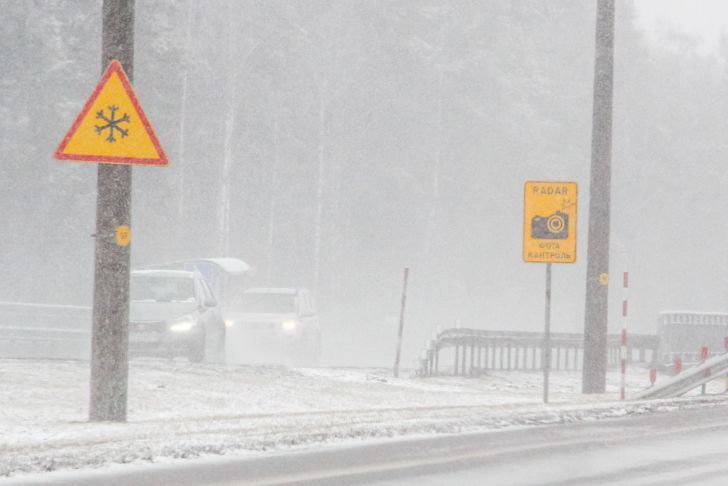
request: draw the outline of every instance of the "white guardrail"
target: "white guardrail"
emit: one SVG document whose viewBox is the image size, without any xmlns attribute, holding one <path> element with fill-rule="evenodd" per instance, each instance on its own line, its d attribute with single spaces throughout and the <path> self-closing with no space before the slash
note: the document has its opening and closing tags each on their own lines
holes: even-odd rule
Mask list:
<svg viewBox="0 0 728 486">
<path fill-rule="evenodd" d="M 10 302 L 0 302 L 0 358 L 21 358 L 30 357 L 53 358 L 88 359 L 90 355 L 90 339 L 92 319 L 91 307 L 82 306 Z"/>
</svg>

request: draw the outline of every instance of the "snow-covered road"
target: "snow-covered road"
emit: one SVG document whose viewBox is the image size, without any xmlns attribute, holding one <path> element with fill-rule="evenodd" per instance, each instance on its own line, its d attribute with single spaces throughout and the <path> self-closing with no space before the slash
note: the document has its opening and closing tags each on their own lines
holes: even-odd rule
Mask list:
<svg viewBox="0 0 728 486">
<path fill-rule="evenodd" d="M 652 486 L 670 484 L 699 484 L 722 486 L 728 477 L 728 467 L 723 459 L 728 454 L 726 406 L 695 410 L 684 410 L 660 414 L 648 414 L 596 421 L 586 421 L 533 428 L 513 428 L 496 431 L 454 434 L 372 441 L 293 452 L 281 452 L 255 457 L 224 457 L 72 472 L 52 473 L 45 476 L 28 476 L 18 481 L 17 485 L 114 486 L 141 486 L 173 484 L 177 486 L 268 485 L 348 486 L 361 484 L 379 486 L 428 486 L 456 484 L 464 486 L 494 484 L 505 486 L 584 485 L 610 484 Z"/>
<path fill-rule="evenodd" d="M 726 403 L 723 397 L 620 403 L 613 400 L 617 393 L 618 375 L 611 375 L 608 395 L 584 396 L 579 393 L 580 373 L 556 373 L 553 378 L 553 401 L 548 406 L 541 404 L 540 373 L 496 373 L 477 378 L 392 379 L 386 369 L 292 369 L 270 366 L 199 365 L 176 361 L 141 359 L 130 362 L 129 423 L 87 423 L 88 363 L 78 361 L 0 360 L 0 476 L 10 480 L 47 471 L 91 468 L 115 464 L 161 462 L 219 454 L 256 456 L 274 451 L 297 450 L 334 444 L 348 444 L 388 437 L 420 436 L 499 429 L 507 427 L 591 421 L 595 419 L 697 407 L 713 407 Z M 633 391 L 647 384 L 644 370 L 634 370 L 629 385 Z"/>
<path fill-rule="evenodd" d="M 728 420 L 725 407 L 708 410 L 694 410 L 577 424 L 557 428 L 548 427 L 530 431 L 527 435 L 509 432 L 481 436 L 479 441 L 471 441 L 471 447 L 452 451 L 430 460 L 411 461 L 399 470 L 390 465 L 391 469 L 378 474 L 374 472 L 347 480 L 339 480 L 337 484 L 364 484 L 380 486 L 431 486 L 447 484 L 474 486 L 493 484 L 504 486 L 636 485 L 645 486 L 699 484 L 703 486 L 723 486 L 728 483 L 728 465 L 725 461 L 728 451 Z"/>
</svg>

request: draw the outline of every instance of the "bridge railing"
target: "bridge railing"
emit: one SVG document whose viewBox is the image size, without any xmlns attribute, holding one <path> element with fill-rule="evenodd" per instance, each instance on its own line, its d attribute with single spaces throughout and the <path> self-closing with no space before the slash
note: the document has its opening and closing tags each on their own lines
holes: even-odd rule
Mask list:
<svg viewBox="0 0 728 486">
<path fill-rule="evenodd" d="M 468 376 L 474 376 L 489 370 L 539 370 L 543 368 L 543 352 L 545 344 L 543 333 L 518 331 L 496 331 L 462 328 L 452 328 L 438 332 L 423 350 L 416 367 L 418 376 L 429 376 L 445 374 Z M 551 333 L 551 370 L 580 370 L 583 358 L 583 335 L 578 333 Z M 659 341 L 658 336 L 635 334 L 628 337 L 628 362 L 652 363 L 656 360 Z M 619 335 L 609 335 L 608 340 L 608 365 L 618 367 L 621 340 Z M 451 366 L 443 361 L 443 351 L 453 349 Z"/>
<path fill-rule="evenodd" d="M 31 357 L 88 359 L 90 355 L 90 337 L 92 318 L 90 307 L 83 306 L 48 304 L 9 302 L 0 302 L 0 357 L 9 358 Z"/>
</svg>

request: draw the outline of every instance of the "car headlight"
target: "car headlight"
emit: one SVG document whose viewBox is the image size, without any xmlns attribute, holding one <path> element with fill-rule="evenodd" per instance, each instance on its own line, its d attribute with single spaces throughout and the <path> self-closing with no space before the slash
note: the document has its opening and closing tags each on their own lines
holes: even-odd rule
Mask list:
<svg viewBox="0 0 728 486">
<path fill-rule="evenodd" d="M 226 328 L 230 328 L 234 326 L 235 324 L 236 323 L 232 320 L 228 319 L 227 318 L 224 322 Z"/>
<path fill-rule="evenodd" d="M 188 332 L 192 330 L 197 324 L 195 320 L 191 317 L 187 316 L 182 318 L 174 320 L 169 323 L 169 330 L 173 332 Z"/>
<path fill-rule="evenodd" d="M 281 322 L 281 328 L 284 332 L 288 332 L 288 333 L 296 331 L 298 324 L 299 323 L 295 320 L 285 320 Z"/>
</svg>

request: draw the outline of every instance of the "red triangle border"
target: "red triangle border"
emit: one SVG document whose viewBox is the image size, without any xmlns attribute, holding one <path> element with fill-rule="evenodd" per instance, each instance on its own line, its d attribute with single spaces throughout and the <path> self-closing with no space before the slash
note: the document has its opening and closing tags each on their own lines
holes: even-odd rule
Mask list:
<svg viewBox="0 0 728 486">
<path fill-rule="evenodd" d="M 136 97 L 130 82 L 118 60 L 112 60 L 95 89 L 54 153 L 54 157 L 59 160 L 69 160 L 127 165 L 168 166 L 168 159 Z M 146 158 L 111 156 L 102 156 L 82 154 L 68 154 L 63 152 L 71 139 L 98 97 L 103 88 L 114 73 L 118 75 L 124 88 L 140 118 L 143 125 L 155 149 L 159 155 L 159 158 Z"/>
</svg>

